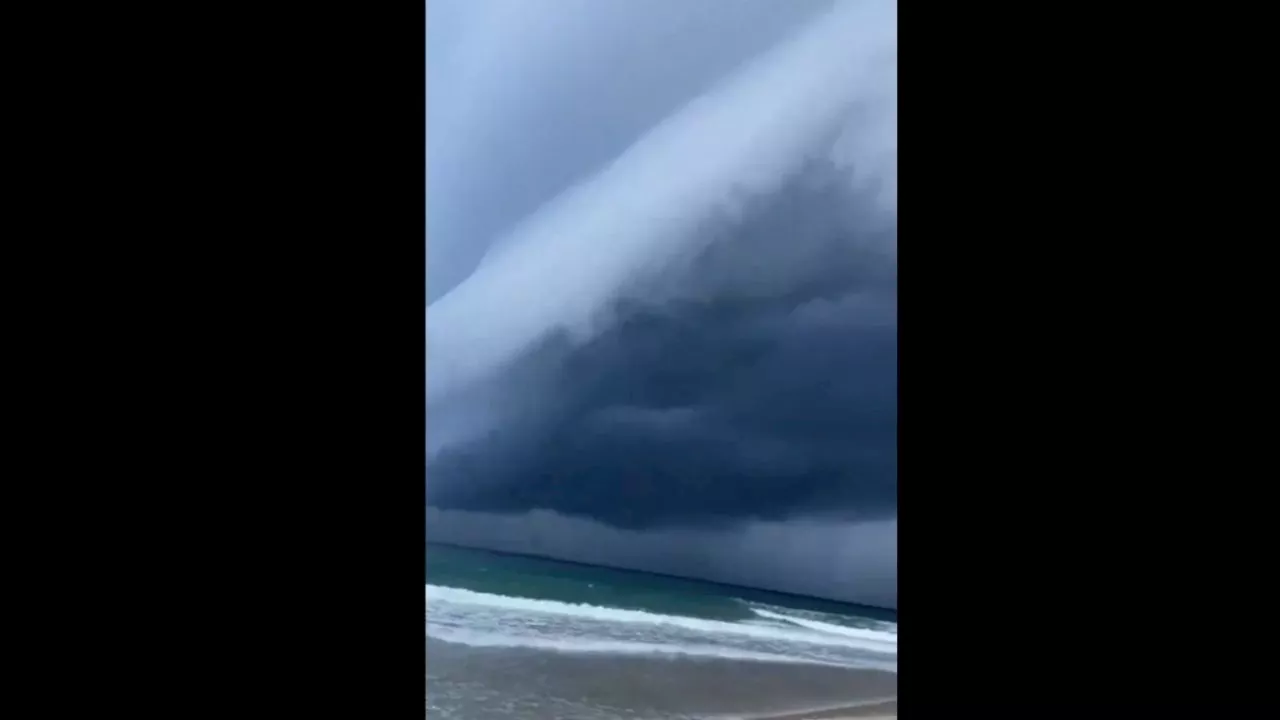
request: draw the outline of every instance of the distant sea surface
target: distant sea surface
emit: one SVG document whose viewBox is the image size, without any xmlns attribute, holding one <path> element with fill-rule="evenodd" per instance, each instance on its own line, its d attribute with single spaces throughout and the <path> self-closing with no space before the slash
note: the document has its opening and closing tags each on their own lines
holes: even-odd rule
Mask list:
<svg viewBox="0 0 1280 720">
<path fill-rule="evenodd" d="M 702 582 L 433 544 L 428 545 L 426 571 L 426 709 L 428 718 L 467 720 L 508 719 L 601 720 L 659 718 L 746 718 L 846 706 L 896 697 L 897 629 L 895 612 Z"/>
</svg>

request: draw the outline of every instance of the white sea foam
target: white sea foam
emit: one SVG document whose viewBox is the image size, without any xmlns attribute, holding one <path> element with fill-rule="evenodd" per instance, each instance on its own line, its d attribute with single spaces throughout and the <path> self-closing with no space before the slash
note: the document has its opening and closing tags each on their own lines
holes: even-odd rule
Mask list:
<svg viewBox="0 0 1280 720">
<path fill-rule="evenodd" d="M 753 612 L 761 617 L 781 621 L 818 632 L 871 641 L 890 643 L 896 647 L 897 639 L 897 632 L 856 628 L 813 620 L 759 608 L 752 608 Z"/>
<path fill-rule="evenodd" d="M 842 627 L 813 621 L 794 622 L 795 618 L 780 615 L 789 625 L 753 621 L 735 622 L 486 593 L 458 588 L 428 585 L 426 589 L 427 607 L 426 635 L 438 640 L 478 647 L 520 647 L 574 653 L 606 653 L 624 655 L 676 655 L 744 660 L 868 667 L 896 670 L 896 634 Z"/>
<path fill-rule="evenodd" d="M 751 661 L 806 664 L 828 664 L 839 667 L 842 663 L 829 663 L 774 653 L 747 651 L 713 645 L 652 643 L 629 641 L 592 640 L 583 638 L 555 639 L 437 628 L 429 631 L 430 636 L 442 641 L 474 647 L 507 648 L 525 648 L 579 654 L 598 654 L 633 656 L 677 656 L 714 658 Z"/>
</svg>

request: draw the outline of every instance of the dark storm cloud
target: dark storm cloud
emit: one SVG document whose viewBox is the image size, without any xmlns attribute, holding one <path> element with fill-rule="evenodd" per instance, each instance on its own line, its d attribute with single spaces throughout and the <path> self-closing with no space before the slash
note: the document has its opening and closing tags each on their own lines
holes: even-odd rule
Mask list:
<svg viewBox="0 0 1280 720">
<path fill-rule="evenodd" d="M 570 0 L 582 13 L 543 17 L 542 4 L 489 0 L 487 14 L 442 0 L 439 23 L 456 33 L 429 61 L 429 250 L 427 457 L 428 532 L 437 539 L 687 575 L 896 606 L 897 371 L 896 8 L 886 0 L 648 3 Z"/>
<path fill-rule="evenodd" d="M 635 289 L 640 295 L 617 301 L 604 331 L 582 344 L 552 336 L 508 371 L 507 382 L 538 385 L 540 398 L 476 441 L 457 444 L 431 460 L 429 498 L 438 507 L 513 512 L 542 508 L 634 528 L 813 515 L 865 518 L 893 515 L 896 505 L 896 291 L 892 260 L 876 249 L 889 245 L 893 227 L 879 226 L 873 210 L 860 211 L 837 186 L 843 176 L 826 164 L 815 164 L 780 191 L 760 200 L 724 227 L 704 229 L 719 239 L 660 282 Z"/>
<path fill-rule="evenodd" d="M 735 207 L 744 198 L 770 194 L 817 152 L 846 169 L 851 183 L 879 182 L 878 200 L 889 208 L 895 201 L 896 161 L 882 143 L 866 143 L 863 138 L 891 137 L 896 115 L 896 87 L 886 70 L 895 54 L 892 5 L 880 1 L 844 0 L 818 16 L 658 123 L 590 178 L 566 189 L 494 244 L 474 273 L 430 304 L 427 319 L 429 403 L 480 383 L 548 333 L 562 328 L 581 338 L 600 331 L 592 322 L 626 287 L 697 253 L 715 238 L 702 227 L 712 218 Z M 430 234 L 428 265 L 447 264 L 459 238 Z M 429 206 L 446 208 L 450 205 L 433 192 Z M 443 183 L 433 172 L 430 186 Z M 488 247 L 481 237 L 469 241 Z"/>
</svg>

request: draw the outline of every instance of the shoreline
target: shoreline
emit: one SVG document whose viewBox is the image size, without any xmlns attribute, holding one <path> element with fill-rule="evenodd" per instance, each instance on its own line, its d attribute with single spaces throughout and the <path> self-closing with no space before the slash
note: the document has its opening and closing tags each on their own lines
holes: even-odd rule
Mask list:
<svg viewBox="0 0 1280 720">
<path fill-rule="evenodd" d="M 850 703 L 828 708 L 785 712 L 754 716 L 742 720 L 889 720 L 897 717 L 897 698 L 887 698 L 887 699 Z"/>
<path fill-rule="evenodd" d="M 431 545 L 450 550 L 485 553 L 522 559 L 557 563 L 585 569 L 626 572 L 730 590 L 740 593 L 761 593 L 780 596 L 803 603 L 817 602 L 823 604 L 843 606 L 842 611 L 879 622 L 897 623 L 897 608 L 871 605 L 833 597 L 811 595 L 766 587 L 740 584 L 691 575 L 676 574 L 618 565 L 604 565 L 527 551 L 462 544 L 445 540 L 425 540 L 429 551 Z"/>
</svg>

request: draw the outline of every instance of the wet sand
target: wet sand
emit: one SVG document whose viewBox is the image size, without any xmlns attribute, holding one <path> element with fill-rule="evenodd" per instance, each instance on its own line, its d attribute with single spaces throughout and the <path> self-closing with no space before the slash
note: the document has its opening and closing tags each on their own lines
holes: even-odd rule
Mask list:
<svg viewBox="0 0 1280 720">
<path fill-rule="evenodd" d="M 819 711 L 778 714 L 766 716 L 758 716 L 753 720 L 888 720 L 897 717 L 897 703 L 896 699 L 878 702 L 864 703 Z"/>
<path fill-rule="evenodd" d="M 876 670 L 765 662 L 677 657 L 626 657 L 603 654 L 576 655 L 505 648 L 470 648 L 428 643 L 428 705 L 436 705 L 436 716 L 486 720 L 490 718 L 533 720 L 621 717 L 662 717 L 719 720 L 826 720 L 896 716 L 897 673 Z"/>
</svg>

